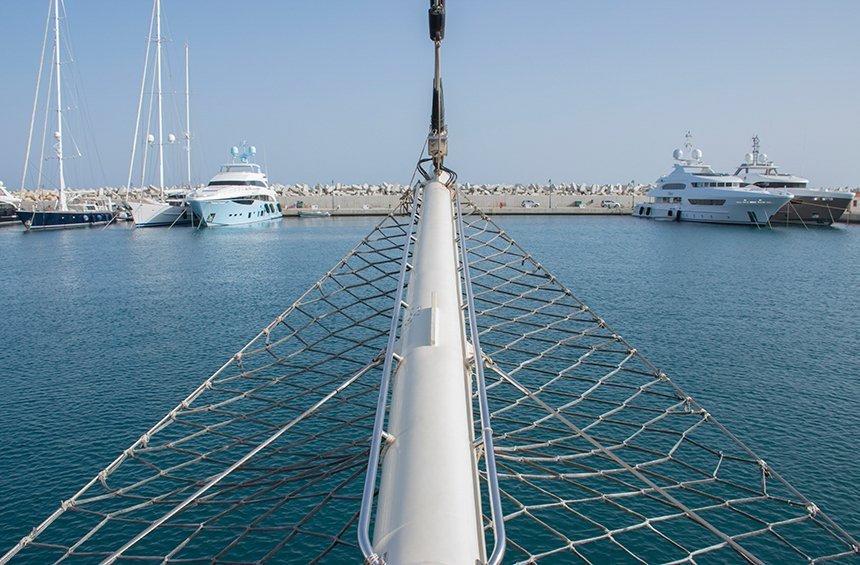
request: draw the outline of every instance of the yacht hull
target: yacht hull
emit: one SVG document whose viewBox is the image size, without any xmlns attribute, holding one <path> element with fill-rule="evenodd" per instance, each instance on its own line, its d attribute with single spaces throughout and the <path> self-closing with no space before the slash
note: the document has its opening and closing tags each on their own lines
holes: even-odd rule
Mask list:
<svg viewBox="0 0 860 565">
<path fill-rule="evenodd" d="M 54 229 L 66 229 L 108 224 L 112 219 L 115 213 L 107 210 L 79 212 L 75 211 L 26 211 L 18 210 L 17 215 L 18 219 L 22 222 L 27 230 L 36 231 Z"/>
<path fill-rule="evenodd" d="M 637 206 L 634 210 L 633 216 L 650 219 L 661 220 L 740 225 L 767 225 L 769 220 L 786 201 L 786 198 L 776 198 L 770 197 L 770 203 L 730 202 L 718 206 L 714 205 L 700 206 L 672 203 L 644 203 Z"/>
<path fill-rule="evenodd" d="M 826 196 L 796 196 L 788 203 L 778 210 L 771 219 L 772 223 L 776 225 L 794 224 L 799 225 L 813 225 L 828 226 L 842 218 L 851 203 L 851 198 L 834 197 Z"/>
<path fill-rule="evenodd" d="M 192 214 L 188 206 L 180 206 L 157 202 L 136 202 L 129 204 L 131 211 L 134 223 L 136 227 L 157 227 L 186 224 L 191 224 Z"/>
<path fill-rule="evenodd" d="M 237 198 L 236 200 L 191 200 L 189 203 L 194 213 L 206 227 L 245 225 L 278 219 L 282 217 L 276 203 L 257 200 Z"/>
<path fill-rule="evenodd" d="M 0 225 L 13 223 L 19 221 L 17 214 L 15 210 L 8 211 L 0 210 Z"/>
</svg>

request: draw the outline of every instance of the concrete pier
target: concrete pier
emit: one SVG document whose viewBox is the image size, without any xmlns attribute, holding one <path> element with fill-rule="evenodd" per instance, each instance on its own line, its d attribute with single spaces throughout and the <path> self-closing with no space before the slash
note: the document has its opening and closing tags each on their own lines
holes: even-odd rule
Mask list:
<svg viewBox="0 0 860 565">
<path fill-rule="evenodd" d="M 469 199 L 487 215 L 631 215 L 636 202 L 644 201 L 644 196 L 632 195 L 551 195 L 547 194 L 533 195 L 508 195 L 471 195 Z M 293 217 L 299 216 L 302 210 L 317 210 L 330 212 L 334 216 L 371 216 L 386 215 L 399 205 L 400 195 L 387 195 L 292 195 L 279 197 L 284 216 Z M 601 205 L 605 201 L 617 202 L 620 207 L 608 207 Z M 526 201 L 534 202 L 538 206 L 530 207 L 522 205 Z"/>
</svg>

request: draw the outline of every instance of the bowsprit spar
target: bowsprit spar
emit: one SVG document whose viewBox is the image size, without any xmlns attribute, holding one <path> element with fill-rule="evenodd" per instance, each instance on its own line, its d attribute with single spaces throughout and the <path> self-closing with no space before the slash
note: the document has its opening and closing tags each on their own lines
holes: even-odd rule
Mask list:
<svg viewBox="0 0 860 565">
<path fill-rule="evenodd" d="M 444 33 L 445 2 L 432 1 L 429 28 L 437 51 L 428 157 L 418 164 L 423 177 L 404 197 L 398 210 L 383 220 L 333 268 L 209 378 L 2 557 L 2 561 L 296 562 L 442 563 L 509 562 L 599 562 L 812 561 L 858 555 L 858 543 L 711 416 L 461 194 L 454 173 L 444 166 L 448 143 L 442 100 L 440 48 Z"/>
</svg>

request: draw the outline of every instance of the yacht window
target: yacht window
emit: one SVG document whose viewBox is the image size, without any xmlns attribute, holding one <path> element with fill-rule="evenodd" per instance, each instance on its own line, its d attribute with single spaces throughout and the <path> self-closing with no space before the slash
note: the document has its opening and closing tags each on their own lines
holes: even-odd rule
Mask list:
<svg viewBox="0 0 860 565">
<path fill-rule="evenodd" d="M 683 183 L 668 183 L 663 185 L 663 189 L 666 190 L 680 190 L 685 188 L 685 184 Z"/>
<path fill-rule="evenodd" d="M 241 181 L 243 180 L 225 180 L 223 181 L 210 181 L 207 186 L 254 186 L 266 188 L 266 184 L 261 181 L 249 180 Z"/>
<path fill-rule="evenodd" d="M 679 203 L 683 200 L 679 197 L 675 197 L 672 199 L 674 203 Z"/>
<path fill-rule="evenodd" d="M 688 203 L 695 205 L 721 205 L 725 204 L 725 199 L 688 199 Z"/>
</svg>

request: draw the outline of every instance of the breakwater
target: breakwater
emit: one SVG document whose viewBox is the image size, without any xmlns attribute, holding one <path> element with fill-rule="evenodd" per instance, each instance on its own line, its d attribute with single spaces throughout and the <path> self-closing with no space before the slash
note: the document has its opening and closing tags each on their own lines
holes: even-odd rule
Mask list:
<svg viewBox="0 0 860 565">
<path fill-rule="evenodd" d="M 466 197 L 487 214 L 630 214 L 637 196 L 641 198 L 652 185 L 634 184 L 596 184 L 574 183 L 546 184 L 478 184 L 465 182 L 460 184 Z M 309 208 L 328 211 L 335 215 L 377 215 L 386 214 L 397 206 L 408 186 L 399 184 L 347 184 L 311 185 L 302 184 L 277 186 L 285 216 L 298 215 L 301 210 Z"/>
<path fill-rule="evenodd" d="M 555 184 L 489 184 L 461 183 L 465 196 L 487 214 L 630 214 L 637 197 L 641 199 L 652 185 L 631 183 L 623 184 L 592 184 L 571 182 Z M 334 215 L 368 216 L 386 214 L 396 207 L 409 186 L 397 183 L 363 183 L 351 184 L 339 183 L 310 185 L 305 183 L 287 184 L 274 183 L 270 186 L 278 193 L 285 216 L 295 216 L 303 209 L 316 209 L 328 211 Z M 127 194 L 124 187 L 105 187 L 97 189 L 69 191 L 69 200 L 104 199 L 117 204 L 125 200 L 157 197 L 161 191 L 151 186 L 140 189 L 134 189 Z M 21 209 L 48 209 L 57 201 L 57 192 L 50 190 L 19 190 L 13 194 L 21 201 Z"/>
</svg>

